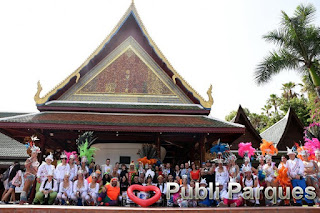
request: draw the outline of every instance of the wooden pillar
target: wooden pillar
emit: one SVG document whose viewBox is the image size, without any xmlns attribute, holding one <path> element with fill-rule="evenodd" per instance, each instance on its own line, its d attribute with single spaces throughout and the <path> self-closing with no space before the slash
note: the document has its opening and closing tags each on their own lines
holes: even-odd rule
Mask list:
<svg viewBox="0 0 320 213">
<path fill-rule="evenodd" d="M 161 144 L 160 137 L 160 133 L 156 133 L 155 142 L 157 150 L 158 156 L 158 157 L 161 161 Z"/>
<path fill-rule="evenodd" d="M 205 161 L 205 151 L 206 153 L 205 145 L 206 135 L 204 134 L 203 133 L 200 137 L 199 143 L 200 157 L 200 162 L 201 160 L 200 164 L 201 163 Z"/>
<path fill-rule="evenodd" d="M 43 160 L 43 156 L 45 153 L 46 138 L 44 135 L 41 135 L 40 140 L 40 148 L 41 152 L 39 160 L 40 163 L 40 165 Z"/>
</svg>

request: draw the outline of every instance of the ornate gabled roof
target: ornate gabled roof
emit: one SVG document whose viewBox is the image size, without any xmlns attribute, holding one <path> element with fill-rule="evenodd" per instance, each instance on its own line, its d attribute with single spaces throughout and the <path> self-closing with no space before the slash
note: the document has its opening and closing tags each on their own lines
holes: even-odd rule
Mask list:
<svg viewBox="0 0 320 213">
<path fill-rule="evenodd" d="M 257 140 L 261 141 L 262 138 L 261 137 L 256 129 L 255 129 L 250 121 L 247 116 L 244 110 L 240 104 L 239 107 L 237 114 L 232 122 L 237 123 L 244 125 L 248 130 L 249 131 L 255 136 Z"/>
<path fill-rule="evenodd" d="M 211 85 L 207 92 L 209 98 L 208 102 L 190 86 L 174 69 L 148 34 L 141 20 L 133 3 L 132 3 L 124 15 L 116 26 L 109 35 L 82 65 L 52 90 L 40 99 L 41 86 L 38 81 L 38 90 L 34 98 L 38 107 L 51 100 L 67 100 L 88 101 L 107 100 L 113 102 L 176 103 L 192 104 L 199 104 L 205 109 L 210 110 L 213 103 L 213 99 L 211 93 L 212 87 Z M 144 73 L 137 78 L 137 71 L 128 69 L 134 62 L 138 64 L 136 69 Z M 154 82 L 151 86 L 144 83 L 151 81 Z M 122 84 L 125 78 L 127 85 Z M 102 86 L 97 88 L 93 85 Z"/>
<path fill-rule="evenodd" d="M 241 105 L 240 104 L 236 115 L 231 122 L 241 124 L 245 126 L 246 128 L 245 134 L 241 136 L 236 140 L 233 142 L 231 147 L 233 150 L 238 149 L 238 144 L 241 142 L 251 142 L 253 147 L 256 148 L 258 148 L 260 144 L 262 138 L 253 126 L 246 114 Z"/>
<path fill-rule="evenodd" d="M 299 142 L 299 140 L 302 140 L 302 136 L 304 127 L 302 123 L 292 108 L 289 108 L 288 112 L 287 113 L 283 118 L 273 125 L 260 134 L 260 136 L 264 139 L 268 141 L 272 141 L 280 151 L 280 147 L 281 149 L 285 149 L 286 146 L 291 147 L 294 142 Z M 296 137 L 290 137 L 289 141 L 283 141 L 287 138 L 286 137 L 290 130 L 290 128 L 299 128 L 292 131 L 301 133 Z M 283 144 L 285 143 L 291 143 L 289 144 Z"/>
</svg>

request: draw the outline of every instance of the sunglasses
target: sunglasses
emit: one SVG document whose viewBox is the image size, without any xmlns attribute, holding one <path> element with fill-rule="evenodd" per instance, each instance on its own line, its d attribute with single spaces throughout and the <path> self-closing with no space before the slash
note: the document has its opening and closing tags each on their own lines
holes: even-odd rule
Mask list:
<svg viewBox="0 0 320 213">
<path fill-rule="evenodd" d="M 62 160 L 65 159 L 66 160 L 68 158 L 61 158 Z"/>
</svg>

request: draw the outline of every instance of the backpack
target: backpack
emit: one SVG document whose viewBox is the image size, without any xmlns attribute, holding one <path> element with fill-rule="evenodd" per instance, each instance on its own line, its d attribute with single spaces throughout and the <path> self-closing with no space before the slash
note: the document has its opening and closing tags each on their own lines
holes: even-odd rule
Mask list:
<svg viewBox="0 0 320 213">
<path fill-rule="evenodd" d="M 2 175 L 1 181 L 3 182 L 4 181 L 8 179 L 9 178 L 9 174 L 10 168 L 8 168 Z"/>
</svg>

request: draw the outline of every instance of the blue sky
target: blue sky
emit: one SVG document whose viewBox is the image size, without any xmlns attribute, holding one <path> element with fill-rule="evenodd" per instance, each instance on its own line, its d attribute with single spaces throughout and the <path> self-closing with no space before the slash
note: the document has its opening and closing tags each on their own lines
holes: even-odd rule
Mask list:
<svg viewBox="0 0 320 213">
<path fill-rule="evenodd" d="M 320 1 L 272 0 L 225 0 L 221 1 L 207 0 L 135 0 L 135 5 L 148 32 L 160 49 L 180 75 L 202 95 L 206 98 L 206 91 L 211 83 L 213 87 L 213 93 L 214 103 L 212 109 L 212 115 L 222 119 L 231 111 L 237 109 L 239 104 L 259 113 L 269 95 L 273 93 L 280 94 L 281 84 L 291 81 L 300 82 L 300 77 L 293 71 L 286 71 L 274 77 L 271 82 L 259 87 L 253 82 L 253 73 L 256 66 L 268 52 L 276 47 L 262 40 L 262 35 L 278 27 L 280 20 L 280 11 L 283 10 L 291 16 L 299 3 L 312 3 L 318 10 L 315 23 L 320 23 Z M 50 1 L 36 0 L 0 1 L 0 54 L 1 60 L 0 111 L 33 112 L 37 111 L 33 98 L 37 88 L 37 80 L 41 81 L 43 88 L 42 96 L 48 92 L 80 66 L 112 30 L 131 3 L 131 0 L 92 0 L 88 1 L 76 0 L 54 0 Z"/>
</svg>

